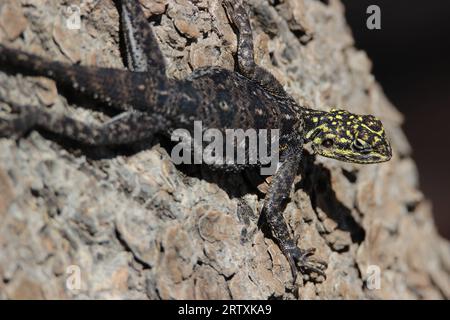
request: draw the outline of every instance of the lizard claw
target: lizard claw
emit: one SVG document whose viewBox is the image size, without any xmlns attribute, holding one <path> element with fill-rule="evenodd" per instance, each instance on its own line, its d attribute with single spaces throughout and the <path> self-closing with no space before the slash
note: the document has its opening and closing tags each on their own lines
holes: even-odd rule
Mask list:
<svg viewBox="0 0 450 320">
<path fill-rule="evenodd" d="M 26 106 L 16 103 L 10 100 L 5 98 L 1 95 L 0 96 L 0 103 L 2 103 L 8 105 L 12 113 L 20 113 L 27 108 Z"/>
<path fill-rule="evenodd" d="M 290 265 L 294 283 L 296 282 L 297 274 L 297 266 L 302 274 L 317 274 L 316 278 L 319 276 L 326 278 L 325 269 L 326 271 L 328 264 L 324 261 L 315 259 L 310 257 L 315 253 L 315 248 L 303 250 L 297 247 L 286 248 L 284 251 Z"/>
</svg>

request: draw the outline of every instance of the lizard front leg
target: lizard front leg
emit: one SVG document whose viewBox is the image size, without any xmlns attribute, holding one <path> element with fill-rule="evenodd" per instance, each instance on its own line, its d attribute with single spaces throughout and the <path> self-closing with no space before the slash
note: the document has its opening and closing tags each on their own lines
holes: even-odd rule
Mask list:
<svg viewBox="0 0 450 320">
<path fill-rule="evenodd" d="M 150 137 L 157 131 L 165 129 L 169 124 L 162 116 L 156 115 L 151 115 L 137 111 L 131 111 L 123 113 L 119 115 L 102 125 L 87 124 L 64 115 L 53 113 L 41 108 L 32 106 L 21 106 L 7 101 L 15 111 L 20 111 L 19 115 L 8 119 L 0 118 L 0 137 L 20 136 L 34 128 L 39 128 L 88 145 L 96 146 L 125 144 L 143 140 Z"/>
<path fill-rule="evenodd" d="M 254 51 L 252 31 L 247 12 L 241 0 L 223 0 L 222 2 L 231 22 L 238 29 L 238 48 L 237 53 L 239 70 L 242 75 L 256 82 L 270 93 L 278 95 L 286 95 L 282 85 L 279 82 L 272 74 L 263 68 L 257 65 L 254 59 Z"/>
<path fill-rule="evenodd" d="M 269 189 L 264 202 L 263 213 L 274 237 L 289 262 L 294 280 L 296 282 L 297 271 L 296 262 L 302 273 L 316 272 L 317 274 L 325 276 L 324 271 L 328 265 L 324 262 L 311 259 L 310 256 L 314 253 L 315 249 L 301 250 L 296 244 L 289 233 L 287 225 L 283 217 L 282 213 L 285 207 L 285 201 L 289 196 L 301 157 L 301 152 L 297 150 L 289 152 L 279 167 L 272 179 Z"/>
</svg>

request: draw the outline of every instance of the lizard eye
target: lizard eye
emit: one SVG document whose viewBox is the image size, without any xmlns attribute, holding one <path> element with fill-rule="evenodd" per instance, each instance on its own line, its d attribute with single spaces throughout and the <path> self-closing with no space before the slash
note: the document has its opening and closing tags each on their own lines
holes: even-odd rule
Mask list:
<svg viewBox="0 0 450 320">
<path fill-rule="evenodd" d="M 326 139 L 321 143 L 324 147 L 328 148 L 332 147 L 334 143 L 332 139 Z"/>
<path fill-rule="evenodd" d="M 362 152 L 369 152 L 370 150 L 369 146 L 362 140 L 361 139 L 357 139 L 352 142 L 352 147 L 355 151 Z"/>
</svg>

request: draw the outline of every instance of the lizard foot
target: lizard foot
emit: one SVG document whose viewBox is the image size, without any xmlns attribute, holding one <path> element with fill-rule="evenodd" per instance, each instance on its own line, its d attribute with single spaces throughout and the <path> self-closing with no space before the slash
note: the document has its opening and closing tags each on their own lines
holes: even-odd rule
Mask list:
<svg viewBox="0 0 450 320">
<path fill-rule="evenodd" d="M 316 279 L 320 276 L 326 278 L 325 270 L 327 269 L 327 263 L 321 260 L 315 259 L 311 257 L 315 252 L 315 248 L 303 250 L 297 247 L 285 248 L 285 253 L 291 268 L 292 276 L 293 274 L 294 283 L 296 282 L 297 274 L 297 266 L 303 275 L 315 275 L 314 279 Z"/>
</svg>

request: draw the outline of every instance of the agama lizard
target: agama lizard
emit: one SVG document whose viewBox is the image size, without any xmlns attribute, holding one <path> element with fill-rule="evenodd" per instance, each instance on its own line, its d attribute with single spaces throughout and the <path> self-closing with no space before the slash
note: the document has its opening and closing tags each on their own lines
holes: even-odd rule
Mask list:
<svg viewBox="0 0 450 320">
<path fill-rule="evenodd" d="M 108 122 L 100 126 L 87 125 L 70 117 L 34 107 L 22 107 L 9 103 L 20 114 L 11 119 L 0 119 L 0 137 L 9 137 L 23 134 L 34 128 L 40 128 L 88 145 L 115 145 L 126 144 L 149 138 L 156 132 L 170 133 L 177 128 L 186 128 L 191 131 L 194 120 L 201 120 L 205 127 L 222 129 L 229 128 L 280 129 L 280 163 L 273 177 L 263 205 L 263 213 L 274 238 L 289 262 L 295 280 L 298 266 L 302 272 L 315 272 L 323 276 L 327 264 L 311 257 L 315 249 L 301 250 L 290 235 L 282 214 L 300 162 L 304 144 L 310 142 L 315 153 L 327 157 L 349 162 L 368 164 L 386 161 L 391 158 L 391 148 L 380 120 L 371 115 L 356 115 L 343 110 L 319 111 L 299 106 L 272 74 L 255 63 L 252 33 L 246 9 L 240 0 L 223 0 L 223 5 L 231 22 L 238 32 L 237 71 L 216 67 L 206 67 L 196 70 L 185 79 L 177 80 L 166 77 L 165 62 L 152 30 L 137 0 L 120 0 L 118 4 L 127 55 L 128 70 L 124 70 L 67 64 L 49 61 L 34 55 L 0 45 L 0 67 L 6 66 L 21 70 L 28 74 L 48 77 L 88 98 L 95 99 L 122 113 Z"/>
</svg>

